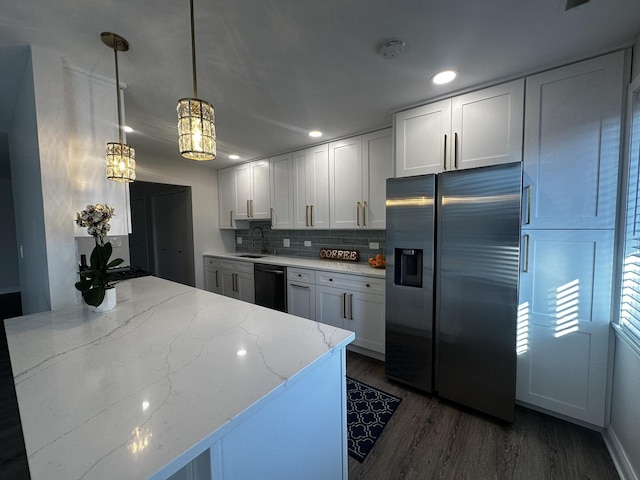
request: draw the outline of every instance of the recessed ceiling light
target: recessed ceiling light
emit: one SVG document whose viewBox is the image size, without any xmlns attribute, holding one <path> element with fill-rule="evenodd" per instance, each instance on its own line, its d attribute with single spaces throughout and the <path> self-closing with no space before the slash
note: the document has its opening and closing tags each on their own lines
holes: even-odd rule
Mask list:
<svg viewBox="0 0 640 480">
<path fill-rule="evenodd" d="M 130 133 L 134 131 L 130 126 L 123 126 L 124 130 L 126 133 Z"/>
<path fill-rule="evenodd" d="M 322 132 L 317 130 L 313 130 L 308 133 L 308 135 L 311 137 L 318 137 L 322 136 Z"/>
<path fill-rule="evenodd" d="M 445 70 L 435 74 L 432 78 L 432 82 L 439 85 L 449 83 L 456 78 L 458 73 L 454 70 Z"/>
<path fill-rule="evenodd" d="M 240 157 L 239 156 L 235 154 L 230 154 L 228 158 L 232 160 L 238 160 Z"/>
</svg>

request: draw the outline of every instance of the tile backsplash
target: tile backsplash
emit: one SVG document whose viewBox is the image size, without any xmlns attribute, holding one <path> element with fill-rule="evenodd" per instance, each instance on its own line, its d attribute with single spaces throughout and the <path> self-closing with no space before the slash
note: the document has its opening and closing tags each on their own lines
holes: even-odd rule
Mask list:
<svg viewBox="0 0 640 480">
<path fill-rule="evenodd" d="M 250 222 L 248 229 L 239 229 L 235 230 L 236 244 L 236 252 L 248 252 L 255 253 L 259 252 L 261 247 L 260 232 L 256 227 L 263 229 L 265 246 L 269 254 L 304 257 L 311 258 L 318 258 L 320 248 L 358 249 L 360 256 L 360 262 L 367 262 L 368 258 L 378 253 L 385 253 L 385 230 L 271 230 L 269 221 L 263 222 Z M 368 248 L 372 242 L 380 246 L 376 249 Z M 288 238 L 289 248 L 283 245 Z M 305 242 L 310 242 L 310 246 L 305 246 Z M 241 244 L 238 243 L 238 238 L 241 238 Z"/>
</svg>

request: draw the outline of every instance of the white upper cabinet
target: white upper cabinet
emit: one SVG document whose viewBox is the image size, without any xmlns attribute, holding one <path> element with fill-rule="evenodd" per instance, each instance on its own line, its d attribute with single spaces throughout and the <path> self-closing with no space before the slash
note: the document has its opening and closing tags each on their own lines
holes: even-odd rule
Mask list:
<svg viewBox="0 0 640 480">
<path fill-rule="evenodd" d="M 329 186 L 328 145 L 324 144 L 293 153 L 293 216 L 295 229 L 329 229 Z"/>
<path fill-rule="evenodd" d="M 386 179 L 393 177 L 392 128 L 382 130 L 362 135 L 362 149 L 363 163 L 368 166 L 368 175 L 363 181 L 363 198 L 368 199 L 364 209 L 364 227 L 370 229 L 386 229 Z"/>
<path fill-rule="evenodd" d="M 228 226 L 233 223 L 230 219 L 237 220 L 269 219 L 271 214 L 270 205 L 271 200 L 269 179 L 270 177 L 269 160 L 260 160 L 224 169 L 219 170 L 218 175 L 219 199 L 219 228 L 236 228 Z"/>
<path fill-rule="evenodd" d="M 234 214 L 236 209 L 237 186 L 236 185 L 236 173 L 234 168 L 227 168 L 218 171 L 218 193 L 219 215 L 219 229 L 235 229 L 236 227 Z"/>
<path fill-rule="evenodd" d="M 522 157 L 522 134 L 524 99 L 524 79 L 499 85 L 398 113 L 394 117 L 396 140 L 396 177 L 411 176 L 520 161 Z"/>
<path fill-rule="evenodd" d="M 391 128 L 330 143 L 329 148 L 329 161 L 331 224 L 331 229 L 384 229 L 386 224 L 385 212 L 386 192 L 386 179 L 392 176 L 392 139 Z"/>
<path fill-rule="evenodd" d="M 624 52 L 618 52 L 608 55 L 527 77 L 524 155 L 523 228 L 555 229 L 614 228 L 617 191 L 618 166 L 620 155 L 621 113 L 623 98 L 623 74 Z"/>
<path fill-rule="evenodd" d="M 451 122 L 451 100 L 445 100 L 398 113 L 394 117 L 394 122 L 396 138 L 396 177 L 402 177 L 441 172 L 445 170 L 448 160 L 448 146 L 450 142 Z"/>
<path fill-rule="evenodd" d="M 329 143 L 329 149 L 330 222 L 330 228 L 335 229 L 347 229 L 360 228 L 363 223 L 362 205 L 363 201 L 363 170 L 361 137 L 360 136 Z"/>
<path fill-rule="evenodd" d="M 510 82 L 452 98 L 452 139 L 451 153 L 447 170 L 472 168 L 521 161 L 522 155 L 524 92 L 524 79 Z"/>
<path fill-rule="evenodd" d="M 269 219 L 271 214 L 270 211 L 270 164 L 269 160 L 259 160 L 248 164 L 251 171 L 250 211 L 251 219 Z"/>
<path fill-rule="evenodd" d="M 288 153 L 279 156 L 270 158 L 270 179 L 271 201 L 271 229 L 293 229 L 293 167 L 292 154 Z"/>
</svg>

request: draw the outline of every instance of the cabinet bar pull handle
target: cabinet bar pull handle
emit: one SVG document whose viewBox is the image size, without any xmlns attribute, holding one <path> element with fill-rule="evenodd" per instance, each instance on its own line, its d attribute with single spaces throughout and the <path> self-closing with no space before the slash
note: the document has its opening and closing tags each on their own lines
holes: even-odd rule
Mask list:
<svg viewBox="0 0 640 480">
<path fill-rule="evenodd" d="M 306 226 L 309 226 L 309 205 L 306 205 L 306 209 L 305 220 Z"/>
<path fill-rule="evenodd" d="M 444 146 L 443 151 L 444 149 L 443 162 L 443 168 L 446 172 L 447 168 L 447 136 L 448 135 L 444 134 Z"/>
<path fill-rule="evenodd" d="M 530 224 L 531 210 L 531 195 L 532 185 L 529 185 L 526 187 L 527 191 L 527 196 L 526 215 L 526 219 L 525 224 L 528 225 Z"/>
<path fill-rule="evenodd" d="M 365 200 L 362 204 L 363 218 L 363 226 L 367 227 L 366 217 L 366 213 L 367 203 Z"/>
<path fill-rule="evenodd" d="M 233 227 L 233 210 L 230 210 L 230 227 Z"/>
<path fill-rule="evenodd" d="M 220 271 L 216 270 L 215 275 L 215 282 L 216 288 L 219 288 L 219 281 L 218 276 L 219 272 Z"/>
<path fill-rule="evenodd" d="M 249 200 L 247 200 L 246 203 L 246 213 L 247 217 L 250 217 L 250 211 Z"/>
<path fill-rule="evenodd" d="M 350 320 L 353 320 L 353 294 L 350 294 L 349 297 L 350 301 L 349 302 L 349 308 L 350 314 L 349 316 Z"/>
<path fill-rule="evenodd" d="M 525 244 L 525 251 L 524 260 L 523 271 L 524 273 L 528 273 L 529 258 L 529 250 L 530 238 L 529 234 L 525 234 L 524 236 Z"/>
<path fill-rule="evenodd" d="M 274 210 L 271 206 L 270 211 L 270 224 L 271 228 L 273 228 L 273 224 Z"/>
<path fill-rule="evenodd" d="M 310 207 L 310 226 L 314 227 L 314 220 L 313 211 L 314 207 L 312 204 Z"/>
<path fill-rule="evenodd" d="M 454 169 L 457 169 L 458 167 L 458 132 L 454 133 Z"/>
<path fill-rule="evenodd" d="M 250 207 L 251 217 L 253 218 L 254 215 L 253 200 L 250 200 Z"/>
<path fill-rule="evenodd" d="M 342 296 L 342 317 L 345 318 L 346 318 L 346 293 L 343 293 Z"/>
<path fill-rule="evenodd" d="M 360 226 L 360 205 L 361 205 L 359 201 L 358 201 L 356 206 L 357 216 L 357 226 Z"/>
<path fill-rule="evenodd" d="M 302 285 L 291 283 L 290 283 L 290 286 L 304 289 L 308 289 L 311 287 Z"/>
</svg>

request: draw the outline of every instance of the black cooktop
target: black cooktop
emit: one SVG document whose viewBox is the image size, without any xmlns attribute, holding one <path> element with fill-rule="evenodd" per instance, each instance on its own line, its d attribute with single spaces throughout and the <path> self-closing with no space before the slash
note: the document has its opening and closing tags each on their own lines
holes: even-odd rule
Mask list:
<svg viewBox="0 0 640 480">
<path fill-rule="evenodd" d="M 146 271 L 139 267 L 125 267 L 121 268 L 117 268 L 111 269 L 108 273 L 108 279 L 110 282 L 119 281 L 147 276 L 152 275 L 150 272 Z"/>
</svg>

